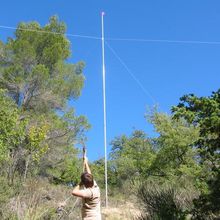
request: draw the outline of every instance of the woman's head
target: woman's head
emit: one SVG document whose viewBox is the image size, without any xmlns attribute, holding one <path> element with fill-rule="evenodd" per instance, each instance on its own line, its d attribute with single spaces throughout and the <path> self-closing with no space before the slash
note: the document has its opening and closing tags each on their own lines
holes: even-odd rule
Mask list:
<svg viewBox="0 0 220 220">
<path fill-rule="evenodd" d="M 94 183 L 93 177 L 92 174 L 90 174 L 86 172 L 82 174 L 81 177 L 81 182 L 86 188 L 91 187 L 93 187 Z"/>
</svg>

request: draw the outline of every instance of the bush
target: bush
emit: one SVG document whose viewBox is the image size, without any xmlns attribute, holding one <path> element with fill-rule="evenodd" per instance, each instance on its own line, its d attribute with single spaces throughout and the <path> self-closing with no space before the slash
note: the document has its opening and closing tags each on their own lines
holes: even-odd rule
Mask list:
<svg viewBox="0 0 220 220">
<path fill-rule="evenodd" d="M 192 202 L 194 198 L 196 198 L 198 194 L 194 191 L 189 190 L 172 185 L 166 185 L 162 186 L 155 184 L 150 184 L 145 182 L 141 184 L 138 190 L 138 197 L 140 198 L 143 208 L 143 216 L 139 219 L 145 220 L 149 219 L 158 220 L 160 219 L 165 220 L 181 220 L 186 219 L 192 207 L 193 202 Z"/>
<path fill-rule="evenodd" d="M 6 213 L 6 206 L 10 201 L 11 198 L 18 193 L 21 187 L 21 185 L 20 184 L 16 185 L 10 186 L 9 185 L 6 178 L 2 177 L 0 177 L 0 209 L 0 219 L 3 219 L 3 215 L 4 217 Z M 17 219 L 12 216 L 9 216 L 11 217 L 7 219 L 13 220 L 11 219 Z"/>
<path fill-rule="evenodd" d="M 38 178 L 40 179 L 29 179 L 17 190 L 10 187 L 5 183 L 4 187 L 0 189 L 1 194 L 0 215 L 0 220 L 55 220 L 60 219 L 64 220 L 77 219 L 80 215 L 79 206 L 77 203 L 73 208 L 73 205 L 76 199 L 71 195 L 71 188 L 64 185 L 57 185 L 51 184 L 45 179 Z M 63 211 L 58 213 L 57 210 L 59 203 L 64 201 L 69 197 L 67 204 L 64 208 Z M 2 180 L 3 184 L 5 182 Z"/>
<path fill-rule="evenodd" d="M 218 175 L 209 182 L 209 192 L 205 194 L 206 193 L 201 194 L 198 199 L 196 199 L 194 200 L 193 219 L 204 220 L 210 219 L 211 220 L 216 219 L 220 219 L 220 172 L 218 172 Z"/>
</svg>

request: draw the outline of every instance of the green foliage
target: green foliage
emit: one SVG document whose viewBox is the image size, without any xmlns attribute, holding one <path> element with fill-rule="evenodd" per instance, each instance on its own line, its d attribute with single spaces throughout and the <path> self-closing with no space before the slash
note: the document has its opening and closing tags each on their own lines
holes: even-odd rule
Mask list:
<svg viewBox="0 0 220 220">
<path fill-rule="evenodd" d="M 74 185 L 78 181 L 82 169 L 82 165 L 78 158 L 79 151 L 76 148 L 80 141 L 85 139 L 85 133 L 90 127 L 85 117 L 76 115 L 74 110 L 67 107 L 69 103 L 80 96 L 84 81 L 83 71 L 84 63 L 80 62 L 73 64 L 67 61 L 70 56 L 70 43 L 65 34 L 66 28 L 64 23 L 59 21 L 58 17 L 52 16 L 47 25 L 42 26 L 36 22 L 20 23 L 13 38 L 8 38 L 6 43 L 0 42 L 0 173 L 2 177 L 0 181 L 3 190 L 0 190 L 0 219 L 53 219 L 57 218 L 53 205 L 43 204 L 44 199 L 36 194 L 36 189 L 32 188 L 29 196 L 24 189 L 24 196 L 16 184 L 19 183 L 25 187 L 29 180 L 33 177 L 45 177 L 56 183 L 61 183 L 66 185 L 70 184 Z M 17 193 L 12 187 L 19 189 Z M 26 195 L 29 199 L 26 202 Z M 15 205 L 11 204 L 16 201 Z M 25 204 L 26 208 L 22 206 Z"/>
<path fill-rule="evenodd" d="M 10 198 L 15 194 L 15 190 L 14 188 L 9 186 L 6 179 L 2 177 L 0 179 L 1 188 L 0 189 L 0 206 L 1 208 L 3 205 L 3 204 L 7 203 Z M 1 212 L 4 211 L 0 208 L 0 213 Z"/>
<path fill-rule="evenodd" d="M 147 213 L 151 213 L 151 217 L 146 217 L 146 219 L 185 219 L 188 213 L 192 212 L 193 203 L 193 199 L 198 198 L 198 190 L 205 191 L 209 190 L 206 182 L 201 180 L 205 170 L 205 165 L 200 163 L 200 152 L 197 147 L 197 142 L 200 138 L 200 126 L 192 123 L 183 118 L 178 118 L 154 111 L 146 116 L 147 120 L 154 126 L 158 135 L 154 138 L 146 138 L 146 134 L 142 131 L 134 131 L 130 138 L 124 135 L 116 138 L 112 141 L 112 148 L 111 157 L 108 170 L 113 171 L 109 177 L 109 182 L 111 186 L 118 186 L 123 193 L 123 188 L 134 192 L 141 183 L 143 191 L 138 190 L 138 197 L 142 197 L 142 201 L 148 208 Z M 179 192 L 184 192 L 187 197 L 182 199 L 177 196 Z M 170 185 L 170 188 L 162 188 L 167 185 Z M 182 204 L 187 201 L 189 198 L 189 204 Z M 148 183 L 148 188 L 143 186 Z M 191 194 L 186 194 L 189 189 Z M 156 184 L 158 188 L 152 188 Z M 149 205 L 156 206 L 149 208 Z M 111 181 L 112 178 L 115 182 Z"/>
<path fill-rule="evenodd" d="M 76 115 L 74 109 L 67 107 L 69 101 L 79 97 L 84 83 L 83 69 L 84 65 L 83 61 L 73 64 L 66 61 L 70 56 L 70 43 L 65 36 L 66 25 L 53 15 L 46 26 L 42 26 L 36 22 L 20 23 L 13 39 L 9 37 L 6 43 L 0 42 L 0 169 L 2 190 L 0 190 L 0 207 L 6 207 L 4 203 L 9 204 L 15 198 L 15 194 L 20 195 L 15 199 L 18 203 L 26 199 L 26 194 L 22 197 L 21 192 L 16 192 L 21 189 L 15 183 L 27 182 L 33 176 L 47 177 L 53 183 L 67 185 L 73 185 L 78 182 L 82 167 L 82 162 L 78 159 L 79 151 L 76 147 L 80 143 L 85 141 L 85 133 L 90 127 L 85 117 Z M 111 143 L 112 148 L 108 162 L 108 182 L 112 196 L 114 192 L 127 193 L 129 189 L 132 195 L 138 188 L 138 196 L 143 202 L 146 213 L 146 219 L 185 219 L 188 213 L 193 214 L 193 219 L 213 219 L 219 215 L 220 193 L 220 170 L 219 144 L 220 140 L 220 89 L 209 97 L 197 97 L 193 94 L 182 97 L 178 106 L 172 107 L 172 115 L 168 115 L 154 111 L 146 116 L 147 120 L 154 126 L 157 136 L 153 138 L 148 137 L 142 130 L 135 130 L 130 136 L 124 135 L 115 138 Z M 22 219 L 56 218 L 50 205 L 44 207 L 37 202 L 44 201 L 36 194 L 30 195 L 37 205 L 31 205 L 18 216 L 14 211 L 10 211 L 3 217 L 4 208 L 0 208 L 0 217 L 7 219 Z M 105 185 L 104 158 L 90 164 L 96 180 L 103 189 Z M 41 216 L 43 209 L 45 216 Z"/>
<path fill-rule="evenodd" d="M 216 91 L 209 97 L 197 97 L 192 94 L 184 96 L 179 100 L 181 100 L 180 104 L 172 109 L 174 113 L 174 117 L 177 118 L 183 117 L 189 122 L 200 127 L 200 138 L 197 142 L 197 145 L 200 150 L 200 154 L 202 162 L 209 161 L 212 163 L 213 169 L 218 168 L 219 164 L 219 154 L 220 132 L 219 134 L 220 128 L 220 90 Z"/>
<path fill-rule="evenodd" d="M 44 125 L 40 127 L 38 125 L 37 127 L 35 126 L 30 127 L 28 133 L 28 144 L 26 147 L 27 150 L 29 151 L 33 158 L 33 160 L 39 162 L 41 157 L 47 152 L 48 148 L 48 144 L 44 143 L 41 143 L 46 139 L 46 135 L 48 131 L 48 127 L 45 123 Z"/>
<path fill-rule="evenodd" d="M 201 174 L 202 168 L 197 161 L 198 152 L 194 146 L 195 141 L 197 141 L 199 137 L 199 128 L 189 124 L 185 119 L 177 120 L 165 114 L 154 112 L 146 116 L 149 122 L 151 122 L 154 126 L 159 135 L 157 138 L 146 138 L 146 134 L 142 131 L 136 131 L 129 137 L 123 136 L 115 138 L 112 142 L 112 148 L 110 164 L 110 168 L 117 177 L 117 184 L 120 185 L 124 184 L 124 181 L 129 180 L 145 179 L 147 178 L 154 177 L 158 178 L 162 183 L 167 181 L 171 182 L 180 181 L 184 186 L 186 181 L 191 182 L 199 187 L 206 187 L 200 185 L 197 181 Z"/>
<path fill-rule="evenodd" d="M 47 170 L 48 174 L 52 177 L 52 181 L 57 184 L 61 184 L 76 185 L 80 180 L 80 176 L 82 172 L 82 161 L 79 160 L 77 156 L 78 155 L 78 151 L 71 146 L 67 147 L 66 147 L 62 150 L 63 156 L 62 154 L 62 159 L 56 161 L 56 165 L 54 167 L 52 163 L 50 167 L 47 168 Z"/>
<path fill-rule="evenodd" d="M 84 116 L 76 116 L 74 110 L 66 107 L 70 99 L 75 99 L 79 97 L 84 83 L 84 77 L 82 73 L 84 66 L 83 62 L 72 64 L 66 61 L 70 56 L 70 43 L 65 35 L 66 27 L 64 23 L 59 21 L 58 17 L 52 16 L 46 26 L 41 26 L 37 22 L 21 23 L 18 26 L 14 38 L 9 38 L 6 43 L 0 42 L 0 49 L 1 54 L 0 65 L 0 88 L 4 89 L 5 93 L 1 95 L 1 120 L 0 129 L 5 130 L 1 133 L 0 142 L 0 162 L 8 159 L 8 164 L 4 163 L 5 168 L 0 170 L 7 175 L 12 183 L 16 176 L 25 180 L 30 175 L 34 175 L 38 174 L 67 182 L 76 181 L 76 175 L 78 175 L 78 168 L 77 151 L 72 147 L 84 138 L 84 134 L 89 128 L 87 120 Z"/>
<path fill-rule="evenodd" d="M 174 185 L 160 185 L 153 183 L 149 183 L 145 182 L 140 185 L 138 192 L 139 197 L 143 203 L 144 207 L 144 213 L 141 219 L 144 220 L 144 219 L 161 220 L 159 219 L 168 220 L 183 220 L 187 219 L 188 210 L 190 210 L 193 203 L 193 198 L 198 195 L 196 192 L 189 188 L 186 190 L 182 188 L 182 189 Z"/>
<path fill-rule="evenodd" d="M 191 125 L 184 120 L 176 120 L 165 114 L 155 112 L 154 114 L 150 115 L 148 119 L 154 126 L 156 130 L 159 134 L 159 136 L 156 140 L 157 146 L 157 152 L 156 157 L 152 166 L 152 173 L 168 179 L 177 178 L 196 180 L 196 179 L 200 174 L 202 170 L 196 160 L 198 153 L 194 146 L 195 141 L 197 141 L 199 137 L 199 130 L 196 126 Z"/>
<path fill-rule="evenodd" d="M 84 135 L 86 131 L 90 126 L 84 116 L 76 116 L 73 109 L 71 109 L 65 113 L 61 117 L 56 114 L 51 114 L 47 119 L 50 129 L 47 135 L 47 142 L 49 149 L 45 156 L 42 158 L 39 172 L 44 176 L 50 176 L 56 183 L 59 182 L 71 183 L 76 184 L 74 183 L 78 182 L 79 175 L 82 170 L 82 165 L 77 158 L 79 151 L 74 148 L 73 145 L 78 142 L 85 138 Z"/>
<path fill-rule="evenodd" d="M 195 205 L 199 211 L 203 213 L 204 216 L 208 217 L 213 211 L 213 214 L 218 213 L 220 196 L 219 190 L 214 189 L 219 185 L 220 171 L 219 172 L 220 163 L 220 122 L 220 90 L 216 91 L 209 97 L 197 97 L 192 94 L 183 96 L 178 106 L 173 107 L 174 117 L 177 118 L 184 118 L 190 123 L 200 128 L 200 133 L 198 141 L 196 142 L 196 146 L 199 150 L 199 160 L 201 164 L 206 169 L 203 169 L 203 174 L 200 179 L 200 181 L 206 182 L 209 188 L 209 192 L 205 191 L 202 194 L 199 199 L 195 201 Z"/>
<path fill-rule="evenodd" d="M 146 138 L 145 132 L 137 130 L 132 133 L 131 137 L 127 137 L 124 135 L 120 137 L 115 138 L 112 142 L 111 163 L 110 162 L 111 169 L 117 177 L 117 181 L 120 186 L 125 180 L 126 180 L 138 177 L 144 177 L 149 175 L 149 171 L 151 164 L 154 159 L 155 155 L 152 145 L 151 140 Z"/>
<path fill-rule="evenodd" d="M 90 166 L 94 177 L 100 188 L 104 189 L 105 187 L 105 162 L 104 158 L 102 158 L 98 160 L 92 162 Z M 119 181 L 117 171 L 115 167 L 114 168 L 113 163 L 110 159 L 107 164 L 107 174 L 108 180 L 107 178 L 109 189 L 109 193 L 111 194 L 116 188 L 116 190 L 118 189 L 117 186 L 119 185 Z"/>
<path fill-rule="evenodd" d="M 19 118 L 19 112 L 15 104 L 10 98 L 5 96 L 5 91 L 1 90 L 0 91 L 0 163 L 4 163 L 5 166 L 5 162 L 10 162 L 10 154 L 8 154 L 14 150 L 12 149 L 14 149 L 18 148 L 25 138 L 25 131 L 26 121 L 20 121 Z"/>
<path fill-rule="evenodd" d="M 80 62 L 76 64 L 71 64 L 64 62 L 70 55 L 70 44 L 64 34 L 66 28 L 64 23 L 60 22 L 56 16 L 50 18 L 49 22 L 45 27 L 41 27 L 37 22 L 24 23 L 20 23 L 15 33 L 15 39 L 10 38 L 6 44 L 1 43 L 2 58 L 0 61 L 1 70 L 0 75 L 0 87 L 6 89 L 8 93 L 23 110 L 32 110 L 44 112 L 53 109 L 60 109 L 64 107 L 69 98 L 78 98 L 81 90 L 83 86 L 84 78 L 82 74 L 84 63 Z"/>
<path fill-rule="evenodd" d="M 92 172 L 94 177 L 95 177 L 96 182 L 98 182 L 99 186 L 100 187 L 104 189 L 105 187 L 105 163 L 104 158 L 102 158 L 96 161 L 92 162 L 91 167 Z M 112 176 L 110 172 L 109 165 L 108 167 L 108 182 L 110 186 L 115 184 L 112 181 Z M 115 176 L 114 173 L 113 176 Z"/>
<path fill-rule="evenodd" d="M 200 219 L 204 220 L 208 218 L 211 219 L 217 219 L 217 216 L 220 216 L 220 177 L 218 176 L 213 179 L 212 180 L 209 184 L 210 193 L 205 193 L 201 194 L 199 198 L 195 200 L 194 201 L 194 206 L 195 206 L 193 210 L 193 219 Z"/>
<path fill-rule="evenodd" d="M 31 163 L 29 156 L 31 156 L 33 160 L 39 161 L 40 159 L 47 150 L 47 145 L 42 143 L 46 139 L 47 127 L 44 125 L 40 127 L 36 126 L 28 127 L 29 121 L 28 119 L 20 119 L 20 112 L 14 102 L 10 98 L 5 95 L 4 91 L 1 90 L 0 97 L 0 128 L 1 132 L 0 137 L 0 153 L 1 151 L 0 161 L 3 165 L 1 171 L 3 174 L 7 174 L 9 182 L 13 181 L 14 176 L 16 171 L 23 172 L 25 173 L 25 179 L 26 177 L 27 171 L 30 161 Z M 23 162 L 26 160 L 25 164 Z"/>
</svg>

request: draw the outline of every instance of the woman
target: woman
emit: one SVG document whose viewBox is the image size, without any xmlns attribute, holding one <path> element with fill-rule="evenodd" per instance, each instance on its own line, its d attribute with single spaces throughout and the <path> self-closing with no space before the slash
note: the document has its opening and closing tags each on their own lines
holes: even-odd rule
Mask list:
<svg viewBox="0 0 220 220">
<path fill-rule="evenodd" d="M 87 158 L 84 158 L 84 163 L 85 171 L 81 176 L 81 180 L 80 184 L 73 189 L 72 193 L 74 196 L 81 197 L 82 199 L 82 219 L 85 220 L 101 220 L 100 205 L 100 190 L 98 186 L 94 180 L 93 181 L 93 177 L 91 173 L 90 167 L 89 167 Z"/>
</svg>

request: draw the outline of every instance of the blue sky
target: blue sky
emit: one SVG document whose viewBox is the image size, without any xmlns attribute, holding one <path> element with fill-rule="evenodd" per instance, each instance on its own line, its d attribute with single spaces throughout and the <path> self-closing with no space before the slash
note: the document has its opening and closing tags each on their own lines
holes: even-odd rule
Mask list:
<svg viewBox="0 0 220 220">
<path fill-rule="evenodd" d="M 107 133 L 108 151 L 110 151 L 110 142 L 113 138 L 122 134 L 129 134 L 135 129 L 141 129 L 150 135 L 154 135 L 152 126 L 147 123 L 144 117 L 147 106 L 152 106 L 156 101 L 161 111 L 169 112 L 171 106 L 177 104 L 180 97 L 185 94 L 194 93 L 199 96 L 207 96 L 219 88 L 220 82 L 220 2 L 216 0 L 210 1 L 206 0 L 172 0 L 168 1 L 160 0 L 141 0 L 137 1 L 99 0 L 94 1 L 88 0 L 75 1 L 71 0 L 59 1 L 40 0 L 36 1 L 22 0 L 18 1 L 2 1 L 0 9 L 0 25 L 14 27 L 20 22 L 37 21 L 42 25 L 46 24 L 50 16 L 57 14 L 67 25 L 67 33 L 74 34 L 101 37 L 101 11 L 105 11 L 105 37 L 107 43 L 105 47 L 107 115 Z M 101 40 L 86 38 L 67 37 L 71 42 L 72 57 L 69 62 L 85 61 L 86 65 L 84 72 L 86 79 L 82 95 L 78 100 L 70 103 L 76 110 L 77 114 L 86 115 L 93 128 L 87 134 L 88 140 L 87 144 L 89 159 L 94 160 L 104 156 L 103 131 L 102 81 Z M 0 40 L 5 41 L 8 36 L 13 36 L 13 30 L 0 28 Z M 166 41 L 146 41 L 112 40 L 112 38 L 133 39 L 164 40 Z"/>
</svg>

